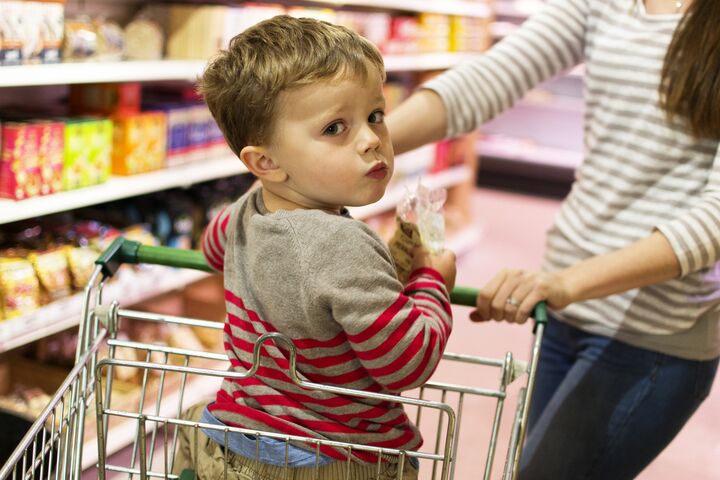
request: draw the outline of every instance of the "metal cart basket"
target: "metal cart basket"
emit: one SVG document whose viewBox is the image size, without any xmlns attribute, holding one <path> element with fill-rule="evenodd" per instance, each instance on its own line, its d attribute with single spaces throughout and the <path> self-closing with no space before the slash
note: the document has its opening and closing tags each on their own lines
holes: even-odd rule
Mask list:
<svg viewBox="0 0 720 480">
<path fill-rule="evenodd" d="M 508 386 L 518 378 L 524 378 L 511 426 L 502 479 L 516 478 L 539 357 L 539 348 L 546 319 L 545 305 L 541 302 L 534 309 L 534 337 L 529 362 L 515 360 L 510 352 L 500 359 L 445 353 L 441 362 L 498 369 L 500 380 L 496 388 L 483 388 L 432 380 L 419 389 L 398 395 L 360 391 L 309 382 L 296 370 L 296 348 L 289 339 L 278 333 L 264 334 L 254 345 L 252 369 L 245 371 L 230 371 L 225 353 L 125 340 L 117 334 L 122 321 L 150 322 L 160 326 L 177 325 L 221 334 L 223 323 L 123 309 L 117 302 L 103 302 L 103 286 L 122 264 L 152 264 L 211 271 L 200 252 L 148 246 L 118 238 L 99 258 L 84 293 L 75 366 L 4 466 L 0 470 L 0 479 L 80 479 L 84 455 L 89 456 L 88 445 L 97 445 L 97 469 L 99 478 L 138 478 L 197 479 L 195 464 L 179 471 L 174 465 L 179 449 L 184 448 L 195 462 L 205 432 L 218 431 L 226 446 L 231 436 L 241 434 L 255 442 L 255 461 L 260 460 L 262 439 L 272 439 L 285 447 L 285 466 L 278 466 L 279 478 L 295 478 L 287 466 L 289 452 L 293 447 L 314 453 L 315 465 L 304 469 L 320 475 L 321 452 L 329 448 L 344 454 L 347 472 L 360 461 L 374 479 L 404 479 L 411 463 L 420 465 L 420 478 L 454 479 L 463 407 L 471 397 L 487 397 L 495 404 L 486 455 L 461 460 L 475 462 L 473 478 L 491 478 L 493 463 L 496 458 L 501 419 Z M 224 378 L 243 379 L 256 375 L 264 349 L 278 347 L 288 353 L 290 379 L 309 391 L 329 392 L 337 395 L 362 398 L 369 402 L 387 401 L 400 403 L 424 434 L 425 444 L 418 452 L 208 424 L 186 415 L 193 402 L 190 398 L 200 390 L 211 398 Z M 130 428 L 131 454 L 117 464 L 108 454 L 108 439 L 119 434 L 121 423 L 125 432 Z M 119 373 L 125 371 L 140 379 L 140 394 L 130 400 L 117 390 Z M 458 305 L 475 306 L 477 291 L 457 286 L 451 294 L 451 301 Z M 219 478 L 247 478 L 232 476 L 229 448 L 221 448 L 223 465 Z M 352 478 L 342 472 L 337 478 Z"/>
</svg>

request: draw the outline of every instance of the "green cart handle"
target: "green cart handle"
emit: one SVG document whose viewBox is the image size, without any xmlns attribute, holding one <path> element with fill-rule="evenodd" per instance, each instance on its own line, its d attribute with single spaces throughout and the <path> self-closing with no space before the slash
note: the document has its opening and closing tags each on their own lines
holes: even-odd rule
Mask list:
<svg viewBox="0 0 720 480">
<path fill-rule="evenodd" d="M 201 251 L 167 247 L 147 246 L 118 236 L 111 244 L 98 258 L 94 264 L 101 266 L 104 277 L 112 277 L 121 264 L 152 264 L 191 269 L 209 272 L 215 272 L 207 263 Z M 467 287 L 457 286 L 452 291 L 450 297 L 452 304 L 475 307 L 478 293 L 478 289 Z M 540 302 L 534 307 L 532 316 L 537 324 L 547 324 L 547 312 L 545 302 Z"/>
</svg>

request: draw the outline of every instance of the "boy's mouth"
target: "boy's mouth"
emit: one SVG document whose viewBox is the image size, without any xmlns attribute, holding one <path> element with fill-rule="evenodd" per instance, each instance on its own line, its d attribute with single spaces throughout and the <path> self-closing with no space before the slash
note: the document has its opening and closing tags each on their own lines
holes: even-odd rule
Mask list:
<svg viewBox="0 0 720 480">
<path fill-rule="evenodd" d="M 388 165 L 384 163 L 380 162 L 373 166 L 366 174 L 367 177 L 378 180 L 382 180 L 387 176 L 388 172 Z"/>
</svg>

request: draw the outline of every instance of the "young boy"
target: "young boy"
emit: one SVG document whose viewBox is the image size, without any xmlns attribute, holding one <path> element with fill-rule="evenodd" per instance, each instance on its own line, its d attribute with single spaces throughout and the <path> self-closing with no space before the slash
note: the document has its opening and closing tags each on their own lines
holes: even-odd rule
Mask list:
<svg viewBox="0 0 720 480">
<path fill-rule="evenodd" d="M 419 251 L 414 260 L 415 269 L 404 286 L 398 280 L 388 248 L 366 224 L 350 218 L 345 207 L 370 204 L 382 198 L 393 170 L 393 151 L 384 119 L 384 64 L 375 46 L 346 28 L 319 21 L 279 16 L 254 26 L 234 38 L 229 47 L 210 62 L 198 86 L 232 149 L 262 184 L 222 211 L 207 227 L 202 247 L 209 264 L 224 274 L 226 306 L 225 347 L 233 368 L 243 372 L 251 367 L 254 341 L 265 332 L 280 332 L 291 339 L 298 350 L 297 369 L 301 377 L 312 382 L 374 392 L 398 392 L 422 385 L 432 374 L 444 350 L 452 322 L 448 294 L 455 281 L 455 257 L 450 251 L 435 255 Z M 413 451 L 423 443 L 420 434 L 399 404 L 311 391 L 295 385 L 288 375 L 288 352 L 266 343 L 256 377 L 241 381 L 225 380 L 214 402 L 190 415 L 208 423 Z M 322 447 L 320 457 L 308 447 L 290 445 L 287 460 L 295 479 L 377 478 L 376 456 L 354 452 L 350 478 L 346 476 L 346 451 Z M 282 478 L 286 459 L 285 442 L 259 438 L 259 463 L 256 459 L 256 439 L 236 434 L 227 444 L 236 478 Z M 223 475 L 224 433 L 206 430 L 193 462 L 201 478 L 218 478 Z M 398 465 L 384 458 L 380 478 L 395 478 Z M 403 478 L 417 478 L 417 461 L 405 464 Z"/>
</svg>

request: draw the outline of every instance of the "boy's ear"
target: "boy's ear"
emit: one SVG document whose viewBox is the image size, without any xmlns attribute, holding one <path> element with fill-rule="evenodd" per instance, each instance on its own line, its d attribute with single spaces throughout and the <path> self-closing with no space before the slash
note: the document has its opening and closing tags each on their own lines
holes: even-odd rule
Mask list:
<svg viewBox="0 0 720 480">
<path fill-rule="evenodd" d="M 266 148 L 261 146 L 245 146 L 240 153 L 240 158 L 247 167 L 249 171 L 255 175 L 260 180 L 278 183 L 283 183 L 287 178 L 287 173 L 274 162 Z"/>
</svg>

